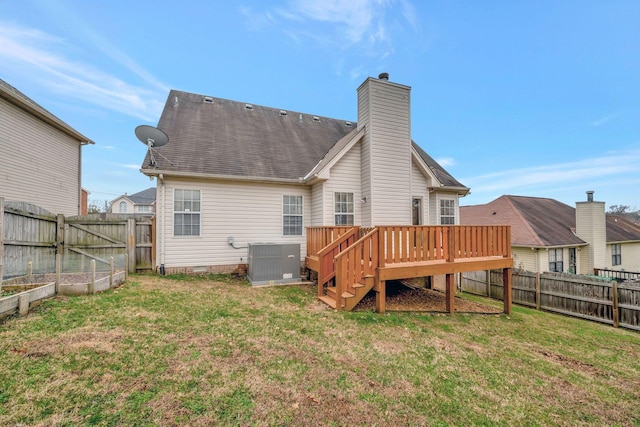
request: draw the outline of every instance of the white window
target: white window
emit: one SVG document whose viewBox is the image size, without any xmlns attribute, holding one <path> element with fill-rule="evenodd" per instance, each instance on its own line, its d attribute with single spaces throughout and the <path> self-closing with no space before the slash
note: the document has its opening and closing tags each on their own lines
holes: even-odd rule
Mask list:
<svg viewBox="0 0 640 427">
<path fill-rule="evenodd" d="M 549 272 L 563 272 L 563 249 L 562 248 L 558 249 L 549 249 Z"/>
<path fill-rule="evenodd" d="M 621 244 L 614 244 L 611 246 L 612 254 L 612 264 L 613 266 L 620 265 L 622 264 L 621 259 Z"/>
<path fill-rule="evenodd" d="M 439 221 L 441 225 L 454 225 L 456 217 L 455 213 L 456 211 L 456 206 L 455 199 L 440 199 L 439 213 L 440 221 Z"/>
<path fill-rule="evenodd" d="M 194 190 L 174 189 L 174 236 L 200 236 L 200 213 L 201 209 L 200 194 L 200 190 Z"/>
<path fill-rule="evenodd" d="M 335 205 L 334 203 L 335 224 L 336 226 L 349 225 L 354 225 L 354 193 L 339 192 L 335 192 L 334 197 Z"/>
<path fill-rule="evenodd" d="M 150 206 L 148 205 L 138 205 L 137 208 L 138 212 L 145 213 L 150 212 Z"/>
<path fill-rule="evenodd" d="M 127 203 L 125 201 L 121 201 L 119 204 L 119 213 L 126 213 L 127 211 Z"/>
<path fill-rule="evenodd" d="M 303 196 L 299 195 L 283 195 L 283 235 L 303 235 Z"/>
</svg>

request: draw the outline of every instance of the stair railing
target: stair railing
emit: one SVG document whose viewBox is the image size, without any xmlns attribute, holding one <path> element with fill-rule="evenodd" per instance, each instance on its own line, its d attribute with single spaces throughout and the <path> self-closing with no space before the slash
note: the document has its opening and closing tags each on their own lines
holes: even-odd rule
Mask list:
<svg viewBox="0 0 640 427">
<path fill-rule="evenodd" d="M 356 294 L 356 285 L 364 283 L 365 276 L 374 276 L 378 265 L 378 257 L 379 253 L 378 244 L 378 228 L 374 229 L 355 242 L 343 251 L 336 255 L 335 259 L 336 273 L 336 308 L 338 310 L 344 306 L 344 300 L 343 293 L 348 292 L 354 295 Z"/>
<path fill-rule="evenodd" d="M 346 249 L 356 241 L 358 236 L 358 227 L 354 226 L 342 233 L 340 237 L 330 243 L 318 252 L 319 263 L 318 280 L 318 296 L 320 297 L 324 295 L 323 286 L 335 277 L 335 257 L 340 253 Z"/>
</svg>

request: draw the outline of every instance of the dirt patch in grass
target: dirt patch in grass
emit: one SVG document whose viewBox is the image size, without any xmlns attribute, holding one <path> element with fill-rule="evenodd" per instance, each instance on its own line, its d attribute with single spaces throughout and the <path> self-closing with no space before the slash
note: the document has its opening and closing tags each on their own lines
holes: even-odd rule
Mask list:
<svg viewBox="0 0 640 427">
<path fill-rule="evenodd" d="M 387 311 L 406 311 L 442 313 L 446 313 L 446 295 L 442 292 L 430 289 L 415 287 L 409 287 L 398 281 L 388 281 L 387 286 L 386 305 Z M 454 308 L 456 313 L 474 313 L 499 314 L 503 311 L 497 308 L 456 297 L 454 303 Z M 375 306 L 375 292 L 372 291 L 355 307 L 355 311 L 367 311 L 374 310 Z"/>
</svg>

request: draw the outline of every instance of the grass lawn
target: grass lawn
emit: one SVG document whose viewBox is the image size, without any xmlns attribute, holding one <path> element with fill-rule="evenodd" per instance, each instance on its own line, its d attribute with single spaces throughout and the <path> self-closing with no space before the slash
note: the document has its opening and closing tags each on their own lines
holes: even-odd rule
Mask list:
<svg viewBox="0 0 640 427">
<path fill-rule="evenodd" d="M 453 316 L 410 313 L 333 312 L 316 301 L 314 287 L 251 288 L 247 283 L 223 277 L 208 278 L 132 276 L 122 288 L 93 296 L 57 298 L 44 303 L 26 317 L 9 319 L 0 326 L 0 426 L 124 425 L 333 425 L 337 426 L 512 425 L 640 425 L 640 334 L 581 320 L 515 307 L 513 316 L 457 314 Z M 502 303 L 464 296 L 499 308 Z"/>
</svg>

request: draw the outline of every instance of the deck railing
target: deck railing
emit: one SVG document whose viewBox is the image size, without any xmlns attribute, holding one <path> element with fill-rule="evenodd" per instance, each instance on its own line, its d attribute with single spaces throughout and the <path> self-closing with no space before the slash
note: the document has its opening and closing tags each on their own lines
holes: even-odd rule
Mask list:
<svg viewBox="0 0 640 427">
<path fill-rule="evenodd" d="M 510 226 L 483 226 L 452 225 L 448 226 L 379 226 L 379 255 L 380 267 L 390 264 L 409 262 L 418 262 L 440 260 L 453 263 L 456 259 L 494 256 L 511 257 L 510 240 Z"/>
<path fill-rule="evenodd" d="M 306 230 L 307 240 L 306 238 L 307 246 L 307 250 L 306 252 L 308 256 L 317 256 L 321 250 L 353 228 L 352 226 L 320 226 L 318 227 L 307 227 Z"/>
<path fill-rule="evenodd" d="M 375 270 L 378 265 L 378 237 L 379 233 L 378 229 L 374 228 L 372 230 L 335 257 L 336 273 L 336 294 L 338 298 L 337 305 L 340 308 L 342 301 L 342 294 L 347 291 L 355 295 L 355 286 L 358 284 L 363 284 L 366 277 L 375 275 Z"/>
</svg>

